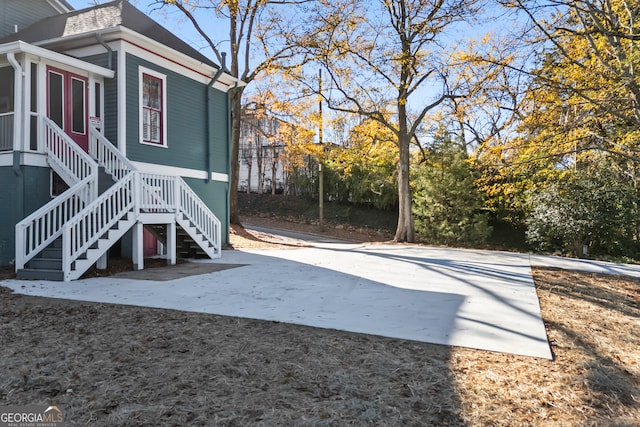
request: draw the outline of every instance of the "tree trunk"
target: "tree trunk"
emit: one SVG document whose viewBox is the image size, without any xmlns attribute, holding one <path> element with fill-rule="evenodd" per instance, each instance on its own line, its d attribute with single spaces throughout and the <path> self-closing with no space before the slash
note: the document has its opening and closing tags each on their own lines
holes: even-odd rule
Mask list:
<svg viewBox="0 0 640 427">
<path fill-rule="evenodd" d="M 230 96 L 231 122 L 231 144 L 230 151 L 231 172 L 229 192 L 229 219 L 231 224 L 240 224 L 240 219 L 238 203 L 239 169 L 239 145 L 241 122 L 241 100 L 244 87 L 232 89 Z"/>
<path fill-rule="evenodd" d="M 399 209 L 397 229 L 394 239 L 397 242 L 415 242 L 415 232 L 412 211 L 412 198 L 410 188 L 410 175 L 409 171 L 410 163 L 410 156 L 409 147 L 410 139 L 408 133 L 408 123 L 406 108 L 406 94 L 403 90 L 398 97 L 398 141 L 399 153 L 398 176 L 398 189 Z"/>
<path fill-rule="evenodd" d="M 409 177 L 409 145 L 405 134 L 405 138 L 399 137 L 399 153 L 400 151 L 398 170 L 398 195 L 399 207 L 397 228 L 394 239 L 397 242 L 415 242 L 415 233 L 412 212 L 412 198 L 410 190 Z"/>
</svg>

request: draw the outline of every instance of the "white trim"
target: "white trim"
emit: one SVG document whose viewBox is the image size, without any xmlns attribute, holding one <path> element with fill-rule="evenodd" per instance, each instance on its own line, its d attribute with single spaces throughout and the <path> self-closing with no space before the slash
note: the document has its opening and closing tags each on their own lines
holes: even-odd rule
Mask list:
<svg viewBox="0 0 640 427">
<path fill-rule="evenodd" d="M 119 149 L 125 157 L 127 154 L 127 111 L 126 106 L 127 102 L 126 73 L 126 53 L 123 48 L 123 44 L 118 41 L 117 58 L 117 86 L 117 137 L 118 139 L 117 144 Z"/>
<path fill-rule="evenodd" d="M 14 98 L 13 103 L 14 119 L 13 140 L 14 138 L 13 149 L 15 151 L 24 151 L 21 146 L 24 142 L 22 136 L 24 112 L 23 109 L 23 86 L 24 78 L 23 76 L 24 68 L 19 59 L 15 57 L 15 52 L 7 52 L 7 59 L 13 68 L 14 72 Z"/>
<path fill-rule="evenodd" d="M 5 167 L 14 165 L 13 164 L 13 151 L 6 151 L 4 152 L 0 152 L 0 167 Z"/>
<path fill-rule="evenodd" d="M 120 27 L 122 33 L 127 37 L 122 40 L 126 43 L 122 44 L 123 50 L 137 57 L 160 65 L 168 70 L 172 71 L 204 84 L 208 84 L 219 69 L 210 66 L 194 59 L 165 45 L 159 43 L 151 39 L 125 27 Z M 226 73 L 222 73 L 213 87 L 224 92 L 228 92 L 238 81 L 238 86 L 244 86 L 247 84 Z M 136 45 L 149 46 L 150 50 L 142 49 Z"/>
<path fill-rule="evenodd" d="M 93 45 L 64 49 L 65 54 L 75 57 L 80 58 L 107 53 L 107 50 L 103 46 L 99 44 Z M 115 51 L 116 42 L 114 41 L 105 43 L 108 45 Z"/>
<path fill-rule="evenodd" d="M 139 130 L 139 143 L 151 146 L 158 147 L 168 148 L 169 143 L 168 139 L 167 128 L 167 76 L 156 71 L 139 65 L 138 70 L 138 89 L 139 93 L 138 102 L 138 116 L 139 120 L 138 124 Z M 161 139 L 159 144 L 151 142 L 145 141 L 143 137 L 143 84 L 143 78 L 145 74 L 161 81 L 162 85 L 161 90 L 162 116 L 161 135 Z"/>
<path fill-rule="evenodd" d="M 88 110 L 89 104 L 89 78 L 79 78 L 70 73 L 69 78 L 71 87 L 67 88 L 67 89 L 72 95 L 74 90 L 73 86 L 74 80 L 82 83 L 83 100 L 82 111 L 82 131 L 78 132 L 74 129 L 75 121 L 74 111 L 75 105 L 75 98 L 68 101 L 72 104 L 65 107 L 71 109 L 71 114 L 69 126 L 70 132 L 71 134 L 87 136 L 88 138 L 89 129 L 89 125 L 87 122 L 89 114 Z"/>
<path fill-rule="evenodd" d="M 24 166 L 49 167 L 46 155 L 32 152 L 21 152 L 21 160 L 20 164 Z M 0 167 L 13 166 L 13 152 L 11 151 L 0 153 Z"/>
<path fill-rule="evenodd" d="M 89 73 L 93 73 L 108 78 L 114 78 L 114 72 L 105 68 L 62 54 L 43 48 L 26 43 L 22 41 L 16 41 L 0 45 L 0 55 L 11 53 L 16 53 L 21 52 L 30 54 L 62 64 L 83 70 Z"/>
<path fill-rule="evenodd" d="M 90 122 L 92 117 L 97 117 L 96 110 L 96 96 L 98 96 L 100 101 L 100 117 L 102 124 L 99 129 L 101 133 L 104 133 L 104 92 L 104 88 L 105 84 L 103 79 L 98 78 L 90 77 L 88 82 L 89 88 L 89 120 Z M 96 93 L 95 88 L 96 84 L 100 85 L 99 86 L 99 93 Z"/>
<path fill-rule="evenodd" d="M 151 62 L 160 64 L 167 69 L 205 84 L 209 83 L 214 75 L 218 72 L 218 68 L 200 61 L 124 26 L 116 26 L 100 30 L 103 40 L 113 48 L 112 43 L 117 43 L 122 51 L 127 52 Z M 213 88 L 226 92 L 237 86 L 243 86 L 247 84 L 225 72 L 220 75 Z M 94 32 L 71 35 L 37 42 L 37 45 L 45 46 L 54 43 L 62 43 L 96 37 Z M 93 46 L 72 47 L 64 51 L 75 56 L 83 56 L 92 51 Z M 99 52 L 103 52 L 104 48 L 100 46 Z"/>
<path fill-rule="evenodd" d="M 38 146 L 33 150 L 31 148 L 31 141 L 32 137 L 31 132 L 31 121 L 33 117 L 38 117 L 39 111 L 39 100 L 38 91 L 40 63 L 28 55 L 25 59 L 25 107 L 25 115 L 23 135 L 25 148 L 25 151 L 36 151 L 38 150 Z M 32 65 L 36 66 L 35 80 L 36 86 L 36 101 L 35 112 L 31 112 L 31 88 L 34 77 L 32 70 Z M 36 144 L 38 141 L 38 126 L 36 126 L 35 132 Z"/>
<path fill-rule="evenodd" d="M 227 174 L 215 172 L 212 172 L 211 175 L 211 180 L 215 181 L 224 182 L 229 182 L 229 175 Z"/>
<path fill-rule="evenodd" d="M 158 173 L 160 169 L 164 175 L 179 176 L 188 178 L 203 179 L 207 179 L 207 172 L 199 170 L 163 165 L 132 161 L 132 162 L 137 169 L 143 172 L 150 173 Z M 223 182 L 229 182 L 229 175 L 224 173 L 212 172 L 210 179 L 214 181 Z"/>
<path fill-rule="evenodd" d="M 175 223 L 175 213 L 161 214 L 163 213 L 140 213 L 138 216 L 138 221 L 144 224 L 168 224 Z"/>
</svg>

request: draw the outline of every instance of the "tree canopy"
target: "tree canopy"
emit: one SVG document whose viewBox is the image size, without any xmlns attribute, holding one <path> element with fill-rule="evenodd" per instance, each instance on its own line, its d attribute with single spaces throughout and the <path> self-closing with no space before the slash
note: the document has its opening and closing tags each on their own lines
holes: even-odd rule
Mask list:
<svg viewBox="0 0 640 427">
<path fill-rule="evenodd" d="M 399 0 L 235 1 L 166 1 L 187 15 L 197 8 L 207 8 L 230 23 L 232 73 L 252 84 L 246 102 L 288 117 L 292 124 L 286 157 L 291 174 L 298 174 L 309 192 L 313 191 L 313 172 L 304 171 L 314 162 L 325 161 L 330 183 L 326 197 L 382 206 L 397 204 L 399 214 L 395 240 L 415 240 L 414 214 L 419 218 L 420 231 L 443 229 L 441 218 L 463 218 L 472 224 L 482 210 L 495 218 L 529 226 L 529 242 L 547 250 L 553 245 L 579 253 L 585 245 L 605 252 L 607 247 L 632 254 L 637 246 L 640 227 L 639 215 L 640 107 L 640 5 L 634 0 Z M 486 35 L 475 29 L 466 42 L 454 36 L 462 28 L 471 28 L 489 11 L 501 26 Z M 572 237 L 547 222 L 553 213 L 584 230 Z M 322 121 L 327 125 L 331 149 L 312 144 L 312 134 Z M 323 119 L 314 111 L 318 95 L 333 114 Z M 195 26 L 206 39 L 206 27 L 191 17 Z M 326 78 L 321 90 L 316 79 L 321 68 Z M 464 235 L 464 231 L 450 227 L 449 235 Z M 214 40 L 208 39 L 217 56 L 222 56 Z M 232 104 L 240 109 L 240 89 Z M 446 210 L 443 201 L 456 199 Z"/>
</svg>

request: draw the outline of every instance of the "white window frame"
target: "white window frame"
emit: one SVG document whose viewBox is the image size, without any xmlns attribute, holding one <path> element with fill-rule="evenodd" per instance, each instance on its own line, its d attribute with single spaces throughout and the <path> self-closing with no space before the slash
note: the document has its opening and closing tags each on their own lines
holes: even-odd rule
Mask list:
<svg viewBox="0 0 640 427">
<path fill-rule="evenodd" d="M 139 65 L 139 143 L 146 145 L 163 148 L 168 148 L 167 122 L 167 94 L 166 75 Z M 144 141 L 143 131 L 144 119 L 143 96 L 143 87 L 144 89 L 143 79 L 145 74 L 162 81 L 162 97 L 161 101 L 162 105 L 162 110 L 161 143 L 156 143 Z"/>
</svg>

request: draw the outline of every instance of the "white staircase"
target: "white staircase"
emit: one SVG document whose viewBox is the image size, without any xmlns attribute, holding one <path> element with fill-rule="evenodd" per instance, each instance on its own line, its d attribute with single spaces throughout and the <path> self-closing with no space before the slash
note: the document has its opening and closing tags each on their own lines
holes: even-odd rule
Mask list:
<svg viewBox="0 0 640 427">
<path fill-rule="evenodd" d="M 42 118 L 45 131 L 45 148 L 50 166 L 71 187 L 16 225 L 16 259 L 15 266 L 18 279 L 75 280 L 106 254 L 107 250 L 137 223 L 177 223 L 210 258 L 221 257 L 221 223 L 217 218 L 180 177 L 145 173 L 141 172 L 99 132 L 91 128 L 88 155 L 54 123 L 46 118 Z M 98 183 L 101 168 L 115 183 L 102 193 L 98 195 Z"/>
</svg>

